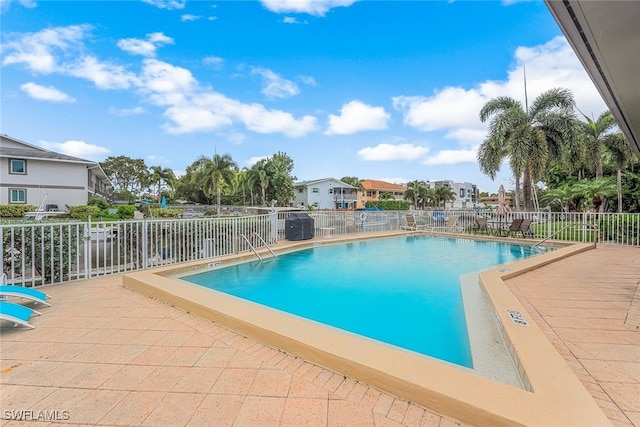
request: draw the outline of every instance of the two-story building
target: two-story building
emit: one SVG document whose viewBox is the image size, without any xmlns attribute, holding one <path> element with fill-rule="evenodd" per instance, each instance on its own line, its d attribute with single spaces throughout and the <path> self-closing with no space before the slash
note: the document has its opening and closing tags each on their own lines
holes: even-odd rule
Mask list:
<svg viewBox="0 0 640 427">
<path fill-rule="evenodd" d="M 0 135 L 0 204 L 27 204 L 36 206 L 44 210 L 66 210 L 66 206 L 85 205 L 90 197 L 95 195 L 107 197 L 111 188 L 111 184 L 99 163 L 74 157 L 44 149 L 5 135 Z"/>
<path fill-rule="evenodd" d="M 398 200 L 403 200 L 406 187 L 402 185 L 390 183 L 378 180 L 367 180 L 362 180 L 362 185 L 364 190 L 358 201 L 358 208 L 364 207 L 367 201 L 379 200 L 381 195 L 385 193 L 388 193 L 392 195 L 393 199 Z"/>
<path fill-rule="evenodd" d="M 317 180 L 303 181 L 294 184 L 295 190 L 293 205 L 307 208 L 311 206 L 315 209 L 355 209 L 358 198 L 358 189 L 335 178 L 326 178 Z"/>
</svg>

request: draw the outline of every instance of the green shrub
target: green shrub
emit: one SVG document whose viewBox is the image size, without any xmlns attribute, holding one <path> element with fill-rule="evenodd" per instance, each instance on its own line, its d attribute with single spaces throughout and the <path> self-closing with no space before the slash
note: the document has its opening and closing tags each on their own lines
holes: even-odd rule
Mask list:
<svg viewBox="0 0 640 427">
<path fill-rule="evenodd" d="M 119 205 L 117 211 L 117 215 L 119 219 L 133 219 L 136 208 L 134 205 Z"/>
<path fill-rule="evenodd" d="M 93 196 L 91 197 L 90 197 L 87 203 L 87 205 L 94 206 L 98 206 L 101 210 L 105 210 L 106 209 L 110 206 L 108 201 L 102 197 L 98 196 Z"/>
<path fill-rule="evenodd" d="M 100 209 L 98 206 L 81 205 L 77 206 L 69 206 L 69 216 L 74 219 L 87 220 L 89 216 L 93 217 L 97 217 L 100 213 Z"/>
<path fill-rule="evenodd" d="M 21 218 L 25 212 L 31 212 L 37 210 L 36 206 L 32 205 L 0 205 L 0 217 L 5 218 Z"/>
<path fill-rule="evenodd" d="M 151 208 L 151 214 L 153 218 L 178 218 L 179 214 L 183 211 L 179 209 L 157 208 Z"/>
</svg>

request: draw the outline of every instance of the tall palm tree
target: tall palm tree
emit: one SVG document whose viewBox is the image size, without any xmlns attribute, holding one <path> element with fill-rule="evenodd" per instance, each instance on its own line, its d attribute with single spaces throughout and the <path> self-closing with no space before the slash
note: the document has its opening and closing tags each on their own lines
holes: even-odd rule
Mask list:
<svg viewBox="0 0 640 427">
<path fill-rule="evenodd" d="M 169 168 L 163 168 L 160 166 L 152 166 L 150 168 L 149 181 L 150 185 L 154 186 L 156 190 L 155 192 L 159 203 L 161 201 L 162 191 L 164 186 L 168 185 L 172 186 L 175 181 L 175 176 L 173 170 Z"/>
<path fill-rule="evenodd" d="M 406 189 L 402 197 L 406 200 L 410 201 L 416 210 L 421 202 L 421 197 L 426 186 L 424 182 L 419 180 L 415 180 L 407 183 L 407 191 Z M 423 206 L 424 209 L 424 203 Z"/>
<path fill-rule="evenodd" d="M 233 160 L 230 154 L 215 154 L 211 159 L 206 158 L 202 159 L 204 163 L 204 169 L 205 177 L 204 188 L 211 194 L 216 194 L 217 210 L 218 216 L 221 211 L 222 182 L 228 183 L 233 179 L 234 171 L 237 170 L 237 165 Z"/>
<path fill-rule="evenodd" d="M 266 198 L 266 191 L 269 185 L 269 177 L 266 171 L 267 170 L 262 169 L 258 171 L 258 179 L 260 186 L 262 196 L 263 206 L 268 206 L 268 204 Z"/>
<path fill-rule="evenodd" d="M 584 144 L 586 165 L 591 172 L 595 172 L 596 179 L 603 177 L 603 156 L 607 141 L 615 134 L 611 132 L 619 126 L 614 117 L 610 111 L 605 111 L 595 121 L 583 114 L 587 122 L 580 122 L 580 129 L 582 133 L 582 140 Z"/>
<path fill-rule="evenodd" d="M 522 177 L 523 192 L 525 209 L 529 210 L 532 204 L 531 195 L 532 183 L 542 178 L 551 159 L 561 157 L 563 145 L 573 146 L 576 140 L 576 121 L 573 110 L 575 103 L 571 92 L 567 89 L 555 88 L 543 93 L 536 98 L 530 108 L 522 106 L 521 102 L 509 97 L 500 97 L 492 99 L 483 106 L 479 115 L 482 122 L 490 120 L 488 134 L 478 151 L 478 161 L 482 172 L 494 179 L 504 159 L 508 159 L 515 179 L 516 210 L 519 210 L 520 178 Z"/>
<path fill-rule="evenodd" d="M 627 165 L 634 155 L 625 136 L 620 132 L 611 135 L 606 139 L 604 143 L 607 151 L 616 167 L 616 180 L 617 188 L 618 212 L 622 213 L 622 169 Z"/>
<path fill-rule="evenodd" d="M 443 202 L 444 207 L 446 207 L 446 202 L 453 201 L 456 199 L 455 192 L 450 187 L 446 186 L 436 186 L 435 189 L 435 195 L 436 205 L 440 207 L 440 202 Z"/>
</svg>

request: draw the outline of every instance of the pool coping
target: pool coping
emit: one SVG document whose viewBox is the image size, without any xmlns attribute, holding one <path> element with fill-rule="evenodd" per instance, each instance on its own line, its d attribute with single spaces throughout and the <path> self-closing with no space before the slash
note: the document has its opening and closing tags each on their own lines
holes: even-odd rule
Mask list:
<svg viewBox="0 0 640 427">
<path fill-rule="evenodd" d="M 169 276 L 256 259 L 253 254 L 220 257 L 204 261 L 127 274 L 123 275 L 123 286 L 216 322 L 296 356 L 426 407 L 441 414 L 472 425 L 564 425 L 610 425 L 610 422 L 561 356 L 534 323 L 522 305 L 509 290 L 503 281 L 552 262 L 595 247 L 595 245 L 578 243 L 559 248 L 553 251 L 478 273 L 481 285 L 494 308 L 497 322 L 528 390 L 523 390 L 474 374 L 467 369 L 342 331 L 201 287 L 176 280 Z M 272 247 L 276 253 L 284 253 L 320 245 L 362 240 L 361 236 L 295 242 L 282 248 Z M 366 237 L 373 238 L 412 234 L 402 232 Z M 477 238 L 469 235 L 450 235 L 459 238 Z M 509 238 L 508 242 L 523 242 Z"/>
</svg>

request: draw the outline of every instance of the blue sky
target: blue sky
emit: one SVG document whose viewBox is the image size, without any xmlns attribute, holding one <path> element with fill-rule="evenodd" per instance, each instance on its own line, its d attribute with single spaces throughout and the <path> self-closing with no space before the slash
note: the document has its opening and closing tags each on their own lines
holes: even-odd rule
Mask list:
<svg viewBox="0 0 640 427">
<path fill-rule="evenodd" d="M 484 102 L 496 96 L 511 96 L 524 102 L 523 69 L 526 65 L 528 100 L 558 85 L 573 90 L 579 109 L 585 114 L 596 117 L 607 108 L 542 1 L 373 1 L 331 0 L 194 1 L 176 0 L 113 1 L 1 1 L 1 98 L 0 133 L 56 151 L 96 161 L 120 155 L 144 159 L 147 165 L 169 167 L 181 174 L 198 156 L 229 153 L 240 167 L 248 167 L 260 159 L 282 151 L 293 158 L 297 180 L 350 176 L 401 183 L 413 180 L 450 180 L 477 184 L 482 191 L 496 192 L 499 185 L 514 186 L 507 164 L 494 182 L 479 171 L 475 152 L 487 132 L 477 115 Z"/>
</svg>

